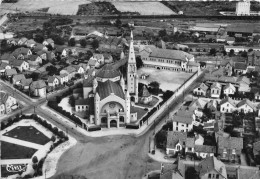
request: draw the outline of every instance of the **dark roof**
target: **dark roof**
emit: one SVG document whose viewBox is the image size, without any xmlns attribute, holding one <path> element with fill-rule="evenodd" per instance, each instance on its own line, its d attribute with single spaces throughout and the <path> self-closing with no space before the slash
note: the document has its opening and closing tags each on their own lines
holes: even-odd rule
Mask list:
<svg viewBox="0 0 260 179">
<path fill-rule="evenodd" d="M 90 103 L 90 102 L 89 98 L 85 99 L 80 99 L 75 101 L 75 106 L 78 105 L 89 105 Z"/>
<path fill-rule="evenodd" d="M 195 149 L 194 147 L 195 152 L 199 152 L 210 153 L 215 153 L 216 151 L 216 147 L 215 146 L 201 145 L 195 145 Z"/>
<path fill-rule="evenodd" d="M 88 78 L 83 80 L 83 87 L 92 87 L 93 85 L 93 79 L 95 78 L 91 76 L 89 77 Z"/>
<path fill-rule="evenodd" d="M 237 69 L 242 70 L 246 70 L 247 68 L 247 64 L 242 62 L 235 62 L 235 64 L 234 68 Z"/>
<path fill-rule="evenodd" d="M 99 82 L 98 85 L 97 91 L 99 95 L 101 100 L 111 95 L 111 93 L 112 93 L 117 96 L 123 99 L 125 99 L 125 97 L 122 87 L 117 83 L 113 82 L 109 80 L 105 81 L 107 82 Z"/>
<path fill-rule="evenodd" d="M 39 80 L 37 81 L 33 81 L 30 85 L 31 90 L 40 89 L 46 87 L 46 85 L 44 81 L 43 80 Z"/>
<path fill-rule="evenodd" d="M 29 57 L 28 55 L 28 60 L 33 61 L 34 61 L 40 56 L 36 55 L 30 55 Z"/>
<path fill-rule="evenodd" d="M 96 76 L 102 78 L 114 78 L 120 76 L 121 74 L 118 70 L 113 68 L 113 64 L 108 64 L 104 65 L 97 73 Z"/>
<path fill-rule="evenodd" d="M 12 66 L 18 67 L 21 66 L 24 62 L 24 60 L 15 60 L 10 63 Z"/>
<path fill-rule="evenodd" d="M 252 108 L 252 109 L 256 109 L 255 108 L 253 104 L 250 100 L 246 99 L 245 99 L 241 101 L 237 104 L 237 107 L 240 107 L 244 105 L 245 104 L 246 104 Z"/>
<path fill-rule="evenodd" d="M 22 79 L 21 82 L 22 86 L 29 86 L 31 84 L 32 80 L 32 78 L 27 78 L 29 79 Z"/>
<path fill-rule="evenodd" d="M 151 96 L 151 95 L 148 90 L 146 86 L 147 85 L 143 85 L 143 87 L 140 93 L 140 97 L 147 97 Z"/>
<path fill-rule="evenodd" d="M 77 88 L 73 90 L 73 94 L 83 94 L 83 88 Z"/>
<path fill-rule="evenodd" d="M 16 75 L 17 73 L 16 69 L 6 69 L 5 74 L 6 72 L 7 77 L 8 76 Z"/>
<path fill-rule="evenodd" d="M 186 147 L 190 147 L 193 148 L 195 144 L 195 138 L 189 138 L 189 136 L 186 140 Z"/>
<path fill-rule="evenodd" d="M 185 142 L 187 138 L 187 133 L 183 132 L 172 131 L 168 131 L 167 136 L 167 148 L 175 148 L 176 144 L 179 142 L 181 142 L 182 145 L 184 141 Z"/>
<path fill-rule="evenodd" d="M 228 102 L 235 107 L 236 107 L 236 104 L 234 100 L 233 101 L 230 97 L 226 97 L 228 98 L 223 99 L 220 101 L 220 105 L 224 104 L 224 103 Z"/>
<path fill-rule="evenodd" d="M 247 25 L 238 24 L 234 25 L 229 25 L 227 28 L 227 32 L 243 33 L 253 33 L 254 29 L 254 26 L 252 25 L 247 24 L 249 25 Z"/>
<path fill-rule="evenodd" d="M 227 137 L 219 136 L 218 139 L 218 147 L 220 148 L 235 149 L 239 150 L 243 149 L 243 138 L 235 137 Z"/>
<path fill-rule="evenodd" d="M 49 76 L 48 79 L 48 83 L 53 83 L 54 81 L 57 77 L 55 76 Z"/>
</svg>

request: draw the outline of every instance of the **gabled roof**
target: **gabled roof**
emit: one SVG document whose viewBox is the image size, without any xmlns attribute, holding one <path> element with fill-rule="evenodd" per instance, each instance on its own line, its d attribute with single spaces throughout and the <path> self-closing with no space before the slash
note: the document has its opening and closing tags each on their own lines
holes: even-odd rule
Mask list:
<svg viewBox="0 0 260 179">
<path fill-rule="evenodd" d="M 151 96 L 151 95 L 148 90 L 146 86 L 147 85 L 143 85 L 143 87 L 140 93 L 140 97 L 147 97 Z"/>
<path fill-rule="evenodd" d="M 184 141 L 185 142 L 187 138 L 187 133 L 183 132 L 172 131 L 168 131 L 167 134 L 167 146 L 165 147 L 170 148 L 175 148 L 175 147 L 178 142 L 181 142 L 182 145 Z"/>
<path fill-rule="evenodd" d="M 54 43 L 54 41 L 50 38 L 49 38 L 45 40 L 46 42 L 50 44 L 50 43 Z"/>
<path fill-rule="evenodd" d="M 88 78 L 83 80 L 83 87 L 92 87 L 93 85 L 93 81 L 94 77 L 90 76 L 92 77 L 88 77 Z"/>
<path fill-rule="evenodd" d="M 30 45 L 36 44 L 36 42 L 32 39 L 29 40 L 28 39 L 26 43 Z"/>
<path fill-rule="evenodd" d="M 198 87 L 202 89 L 203 91 L 207 91 L 209 87 L 204 83 L 199 84 L 196 88 L 198 88 Z"/>
<path fill-rule="evenodd" d="M 220 105 L 222 105 L 228 102 L 230 104 L 234 106 L 235 108 L 236 106 L 236 104 L 234 100 L 233 101 L 230 97 L 226 97 L 228 98 L 223 99 L 220 101 Z"/>
<path fill-rule="evenodd" d="M 246 70 L 247 68 L 247 64 L 242 62 L 235 62 L 234 69 L 242 70 Z"/>
<path fill-rule="evenodd" d="M 237 105 L 238 108 L 246 104 L 253 109 L 255 109 L 255 107 L 251 101 L 247 99 L 243 99 L 245 100 L 240 101 Z"/>
<path fill-rule="evenodd" d="M 196 153 L 197 152 L 210 153 L 215 153 L 216 151 L 216 147 L 215 146 L 203 145 L 195 145 L 194 149 Z"/>
<path fill-rule="evenodd" d="M 230 83 L 229 83 L 225 86 L 224 86 L 223 90 L 224 90 L 231 88 L 235 93 L 236 89 L 235 86 Z"/>
<path fill-rule="evenodd" d="M 22 81 L 20 80 L 25 79 L 25 75 L 23 74 L 18 74 L 13 76 L 13 80 L 18 81 Z"/>
<path fill-rule="evenodd" d="M 36 43 L 34 47 L 34 50 L 37 51 L 42 51 L 43 50 L 45 46 L 43 44 L 37 43 Z"/>
<path fill-rule="evenodd" d="M 30 55 L 29 57 L 28 55 L 28 60 L 33 61 L 34 61 L 40 56 L 36 55 Z"/>
<path fill-rule="evenodd" d="M 125 99 L 125 95 L 122 88 L 118 83 L 110 81 L 110 80 L 105 81 L 107 82 L 100 82 L 98 83 L 97 92 L 99 94 L 100 98 L 100 100 L 104 99 L 109 96 L 112 94 L 110 93 L 112 93 L 117 96 L 123 99 Z"/>
<path fill-rule="evenodd" d="M 80 99 L 75 101 L 75 106 L 78 105 L 90 105 L 90 101 L 88 97 L 87 99 Z"/>
<path fill-rule="evenodd" d="M 0 91 L 0 105 L 3 104 L 5 104 L 7 99 L 8 99 L 9 95 L 9 94 L 3 91 Z"/>
<path fill-rule="evenodd" d="M 217 82 L 214 82 L 211 86 L 211 90 L 212 88 L 216 88 L 220 90 L 221 90 L 221 84 Z"/>
<path fill-rule="evenodd" d="M 113 68 L 113 64 L 107 64 L 105 65 L 97 72 L 96 76 L 100 78 L 114 78 L 122 75 L 121 74 L 119 71 L 119 70 Z"/>
<path fill-rule="evenodd" d="M 49 82 L 47 83 L 53 83 L 55 79 L 59 79 L 55 76 L 49 76 L 47 81 Z"/>
<path fill-rule="evenodd" d="M 199 173 L 200 177 L 212 171 L 215 171 L 221 175 L 225 178 L 227 178 L 226 168 L 224 163 L 218 160 L 217 159 L 216 157 L 212 156 L 213 157 L 208 157 L 199 163 Z"/>
<path fill-rule="evenodd" d="M 64 70 L 68 72 L 69 74 L 75 72 L 76 72 L 76 68 L 72 67 L 73 66 L 69 66 L 61 70 Z"/>
<path fill-rule="evenodd" d="M 188 109 L 196 109 L 194 108 L 199 109 L 204 109 L 205 106 L 207 102 L 202 99 L 198 98 L 198 99 L 193 100 L 188 107 L 190 108 Z"/>
<path fill-rule="evenodd" d="M 17 73 L 16 69 L 6 69 L 5 74 L 6 72 L 7 77 L 8 76 L 16 75 Z"/>
<path fill-rule="evenodd" d="M 15 58 L 17 58 L 20 54 L 25 55 L 27 55 L 30 50 L 31 49 L 22 47 L 17 49 L 12 53 Z"/>
<path fill-rule="evenodd" d="M 43 80 L 39 80 L 37 81 L 33 81 L 30 85 L 30 89 L 33 90 L 37 89 L 41 89 L 45 87 L 46 87 L 46 85 L 44 81 Z"/>
<path fill-rule="evenodd" d="M 28 63 L 26 61 L 22 60 L 15 60 L 10 63 L 10 64 L 15 67 L 20 67 L 24 62 Z"/>
<path fill-rule="evenodd" d="M 191 124 L 193 120 L 193 117 L 192 117 L 194 113 L 192 112 L 194 111 L 188 110 L 179 110 L 173 117 L 173 121 L 187 124 Z"/>
<path fill-rule="evenodd" d="M 37 50 L 37 55 L 41 56 L 42 54 L 46 54 L 47 56 L 47 52 L 43 50 L 39 50 L 38 52 Z"/>
<path fill-rule="evenodd" d="M 239 83 L 243 83 L 241 82 L 248 84 L 249 86 L 250 82 L 250 79 L 245 76 L 241 76 L 239 78 L 238 76 L 237 82 Z"/>
<path fill-rule="evenodd" d="M 22 79 L 21 81 L 21 85 L 24 86 L 29 86 L 32 82 L 32 78 L 27 78 L 29 79 Z"/>
<path fill-rule="evenodd" d="M 218 147 L 221 148 L 231 149 L 242 150 L 243 148 L 243 138 L 235 137 L 227 137 L 219 136 L 218 139 Z"/>
</svg>

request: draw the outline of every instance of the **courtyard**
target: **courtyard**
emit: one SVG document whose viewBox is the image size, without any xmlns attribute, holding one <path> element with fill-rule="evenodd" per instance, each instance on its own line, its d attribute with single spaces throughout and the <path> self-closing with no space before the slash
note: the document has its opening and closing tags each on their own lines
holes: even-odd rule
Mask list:
<svg viewBox="0 0 260 179">
<path fill-rule="evenodd" d="M 178 87 L 182 85 L 186 79 L 187 79 L 194 74 L 193 73 L 179 72 L 174 71 L 160 70 L 153 68 L 140 68 L 138 71 L 138 73 L 139 77 L 143 74 L 147 74 L 150 76 L 146 79 L 143 79 L 139 78 L 139 81 L 141 83 L 148 84 L 153 81 L 156 81 L 160 83 L 160 88 L 164 91 L 168 90 L 173 91 L 175 91 Z"/>
</svg>

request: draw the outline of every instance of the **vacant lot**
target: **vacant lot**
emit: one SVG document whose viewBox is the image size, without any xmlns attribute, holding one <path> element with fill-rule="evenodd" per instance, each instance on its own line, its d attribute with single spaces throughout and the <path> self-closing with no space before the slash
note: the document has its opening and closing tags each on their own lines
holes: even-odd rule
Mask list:
<svg viewBox="0 0 260 179">
<path fill-rule="evenodd" d="M 33 154 L 38 150 L 27 147 L 26 147 L 19 145 L 6 142 L 2 141 L 1 142 L 1 159 L 28 159 L 32 157 L 33 155 Z"/>
<path fill-rule="evenodd" d="M 159 70 L 154 68 L 142 68 L 138 70 L 138 72 L 139 78 L 141 74 L 147 74 L 150 76 L 146 79 L 139 79 L 139 82 L 146 84 L 148 84 L 153 81 L 156 81 L 160 83 L 160 88 L 163 90 L 169 90 L 173 91 L 183 84 L 184 81 L 190 77 L 193 73 L 179 72 L 163 70 Z"/>
<path fill-rule="evenodd" d="M 167 15 L 176 14 L 171 9 L 167 7 L 163 4 L 159 2 L 112 2 L 112 4 L 116 7 L 118 11 L 125 12 L 136 12 L 141 14 L 142 15 Z"/>
<path fill-rule="evenodd" d="M 22 140 L 38 144 L 43 145 L 44 145 L 50 141 L 51 140 L 42 133 L 34 127 L 32 126 L 19 126 L 4 134 L 4 136 L 6 136 Z"/>
</svg>

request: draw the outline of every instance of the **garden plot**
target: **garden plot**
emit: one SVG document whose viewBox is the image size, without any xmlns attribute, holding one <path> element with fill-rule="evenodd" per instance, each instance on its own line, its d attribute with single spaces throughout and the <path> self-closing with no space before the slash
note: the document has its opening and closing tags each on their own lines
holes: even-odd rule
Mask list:
<svg viewBox="0 0 260 179">
<path fill-rule="evenodd" d="M 147 74 L 150 76 L 146 79 L 139 79 L 139 82 L 142 83 L 149 85 L 148 84 L 153 81 L 156 81 L 160 83 L 160 88 L 165 91 L 168 90 L 174 91 L 180 86 L 184 83 L 184 81 L 188 79 L 189 77 L 193 75 L 193 73 L 179 72 L 172 71 L 160 70 L 153 68 L 142 68 L 138 70 L 138 74 L 140 78 L 141 74 Z"/>
<path fill-rule="evenodd" d="M 169 8 L 160 2 L 111 2 L 116 8 L 118 10 L 122 12 L 137 12 L 141 14 L 142 15 L 168 15 L 177 14 L 174 12 Z"/>
</svg>

